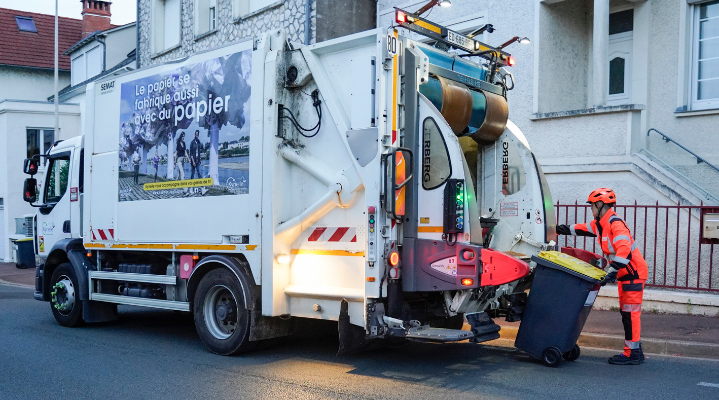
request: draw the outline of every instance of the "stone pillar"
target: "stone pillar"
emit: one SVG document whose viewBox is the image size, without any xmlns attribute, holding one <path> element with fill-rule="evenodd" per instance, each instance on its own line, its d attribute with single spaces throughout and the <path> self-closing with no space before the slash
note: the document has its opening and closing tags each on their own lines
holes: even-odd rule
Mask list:
<svg viewBox="0 0 719 400">
<path fill-rule="evenodd" d="M 607 58 L 608 48 L 609 6 L 609 0 L 594 0 L 593 21 L 593 32 L 592 36 L 593 44 L 593 55 L 592 59 L 593 75 L 592 80 L 593 98 L 592 107 L 605 106 L 607 101 L 608 81 L 608 62 Z"/>
</svg>

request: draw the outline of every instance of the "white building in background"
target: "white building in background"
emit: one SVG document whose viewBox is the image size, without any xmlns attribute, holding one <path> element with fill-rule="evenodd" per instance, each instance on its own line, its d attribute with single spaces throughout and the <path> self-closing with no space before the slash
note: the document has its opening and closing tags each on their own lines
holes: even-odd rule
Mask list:
<svg viewBox="0 0 719 400">
<path fill-rule="evenodd" d="M 495 32 L 483 34 L 483 41 L 497 46 L 515 36 L 531 38 L 531 45 L 513 44 L 506 49 L 518 62 L 511 70 L 517 85 L 508 95 L 509 117 L 526 135 L 546 174 L 555 200 L 565 203 L 584 202 L 592 189 L 605 186 L 615 188 L 621 203 L 659 204 L 719 204 L 719 172 L 706 163 L 719 166 L 719 1 L 689 0 L 511 0 L 452 0 L 452 7 L 435 7 L 428 18 L 459 32 L 467 33 L 485 24 L 492 24 Z M 391 27 L 395 6 L 414 12 L 427 1 L 379 0 L 377 27 Z M 666 142 L 657 130 L 703 159 L 703 164 L 696 157 L 673 142 Z"/>
<path fill-rule="evenodd" d="M 23 159 L 44 153 L 58 140 L 64 140 L 82 134 L 82 120 L 85 88 L 88 83 L 108 74 L 124 73 L 135 68 L 136 27 L 134 23 L 114 27 L 110 23 L 110 1 L 83 0 L 82 19 L 59 18 L 59 89 L 59 131 L 54 131 L 54 15 L 30 13 L 0 8 L 0 111 L 0 261 L 13 261 L 12 241 L 26 236 L 16 231 L 16 219 L 38 211 L 22 200 L 22 186 L 26 175 L 22 173 Z M 36 178 L 40 181 L 44 175 L 43 163 Z"/>
</svg>

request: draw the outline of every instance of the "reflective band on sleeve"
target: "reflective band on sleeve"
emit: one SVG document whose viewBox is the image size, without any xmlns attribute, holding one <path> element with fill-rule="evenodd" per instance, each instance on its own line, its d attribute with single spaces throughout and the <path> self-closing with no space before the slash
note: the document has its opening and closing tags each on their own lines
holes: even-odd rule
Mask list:
<svg viewBox="0 0 719 400">
<path fill-rule="evenodd" d="M 631 251 L 633 251 L 637 249 L 638 247 L 637 243 L 635 241 L 631 246 Z"/>
<path fill-rule="evenodd" d="M 615 262 L 626 265 L 628 264 L 630 260 L 628 260 L 628 259 L 616 256 L 614 256 L 612 260 L 614 262 Z"/>
<path fill-rule="evenodd" d="M 591 221 L 586 223 L 587 231 L 592 233 L 596 235 L 596 231 L 595 233 L 591 224 Z"/>
<path fill-rule="evenodd" d="M 616 221 L 623 221 L 619 216 L 613 215 L 615 216 L 610 217 L 609 222 L 610 224 Z"/>
<path fill-rule="evenodd" d="M 570 225 L 570 230 L 571 234 L 575 236 L 577 235 L 576 231 L 574 227 L 574 225 L 572 225 L 571 227 Z"/>
<path fill-rule="evenodd" d="M 640 343 L 639 341 L 635 342 L 633 341 L 625 340 L 625 346 L 630 349 L 639 349 L 640 347 Z"/>
<path fill-rule="evenodd" d="M 625 240 L 629 241 L 631 240 L 628 236 L 624 235 L 617 235 L 612 241 L 612 243 L 615 243 L 620 240 Z"/>
</svg>

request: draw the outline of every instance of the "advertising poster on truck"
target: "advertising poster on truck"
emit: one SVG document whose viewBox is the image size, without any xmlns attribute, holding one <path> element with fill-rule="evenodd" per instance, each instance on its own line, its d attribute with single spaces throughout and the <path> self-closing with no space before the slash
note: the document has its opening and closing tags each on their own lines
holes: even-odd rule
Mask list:
<svg viewBox="0 0 719 400">
<path fill-rule="evenodd" d="M 122 84 L 119 144 L 119 201 L 129 201 L 246 194 L 249 189 L 250 98 L 251 92 L 251 49 L 189 65 L 169 64 L 164 72 Z"/>
</svg>

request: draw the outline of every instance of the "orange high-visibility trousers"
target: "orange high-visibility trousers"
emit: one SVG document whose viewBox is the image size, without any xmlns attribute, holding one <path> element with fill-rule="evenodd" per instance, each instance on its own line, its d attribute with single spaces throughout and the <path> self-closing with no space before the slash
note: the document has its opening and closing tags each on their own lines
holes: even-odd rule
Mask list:
<svg viewBox="0 0 719 400">
<path fill-rule="evenodd" d="M 627 281 L 618 281 L 618 290 L 620 309 L 625 335 L 625 340 L 624 355 L 628 357 L 632 349 L 638 349 L 640 345 L 640 340 L 641 324 L 640 320 L 641 314 L 641 307 L 645 280 L 631 280 Z"/>
</svg>

